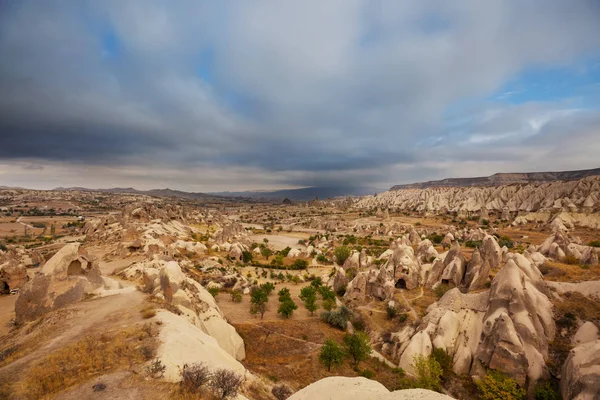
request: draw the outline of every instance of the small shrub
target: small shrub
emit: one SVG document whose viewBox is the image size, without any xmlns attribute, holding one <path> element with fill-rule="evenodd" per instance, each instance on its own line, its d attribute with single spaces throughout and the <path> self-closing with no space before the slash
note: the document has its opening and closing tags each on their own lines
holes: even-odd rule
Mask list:
<svg viewBox="0 0 600 400">
<path fill-rule="evenodd" d="M 435 348 L 431 355 L 440 366 L 441 367 L 443 376 L 447 376 L 453 372 L 452 368 L 453 366 L 453 358 L 444 350 L 439 348 Z"/>
<path fill-rule="evenodd" d="M 215 297 L 219 294 L 220 290 L 218 287 L 210 287 L 208 290 L 209 293 L 214 297 Z"/>
<path fill-rule="evenodd" d="M 222 399 L 236 397 L 243 382 L 242 377 L 231 370 L 224 369 L 220 369 L 215 371 L 210 380 L 210 385 L 215 395 Z"/>
<path fill-rule="evenodd" d="M 285 248 L 279 252 L 279 256 L 280 255 L 284 257 L 287 257 L 290 251 L 291 251 L 291 246 L 290 248 L 289 246 Z"/>
<path fill-rule="evenodd" d="M 182 379 L 180 383 L 180 387 L 182 391 L 189 393 L 200 393 L 203 387 L 209 383 L 211 377 L 210 372 L 207 366 L 203 363 L 196 363 L 191 365 L 184 364 L 181 374 Z"/>
<path fill-rule="evenodd" d="M 147 375 L 153 378 L 160 378 L 163 376 L 166 369 L 166 366 L 162 364 L 162 363 L 159 359 L 155 359 L 150 365 L 146 367 Z"/>
<path fill-rule="evenodd" d="M 437 391 L 441 390 L 441 377 L 443 374 L 442 368 L 433 356 L 426 357 L 422 355 L 415 355 L 413 364 L 416 374 L 416 383 L 417 387 L 430 390 Z"/>
<path fill-rule="evenodd" d="M 574 265 L 575 265 L 579 264 L 579 260 L 575 257 L 573 256 L 567 256 L 564 261 L 565 264 Z"/>
<path fill-rule="evenodd" d="M 347 327 L 347 323 L 349 318 L 351 314 L 350 310 L 344 306 L 341 306 L 338 310 L 332 311 L 328 311 L 321 313 L 320 317 L 323 321 L 327 322 L 330 326 L 335 327 L 341 330 L 345 331 Z"/>
<path fill-rule="evenodd" d="M 339 246 L 341 247 L 336 247 L 334 250 L 334 255 L 336 259 L 337 262 L 340 266 L 343 265 L 350 255 L 350 250 L 348 247 L 344 246 Z"/>
<path fill-rule="evenodd" d="M 407 313 L 404 313 L 400 314 L 399 318 L 399 322 L 402 323 L 406 321 L 408 317 Z"/>
<path fill-rule="evenodd" d="M 152 307 L 147 307 L 141 310 L 142 317 L 145 319 L 148 319 L 154 317 L 156 314 L 156 310 Z"/>
<path fill-rule="evenodd" d="M 472 241 L 470 240 L 465 242 L 465 246 L 469 248 L 478 248 L 482 245 L 482 241 Z"/>
<path fill-rule="evenodd" d="M 308 267 L 308 261 L 303 259 L 296 259 L 292 265 L 291 264 L 290 268 L 296 270 L 300 270 L 307 269 Z"/>
<path fill-rule="evenodd" d="M 393 319 L 397 316 L 398 312 L 398 309 L 394 306 L 387 305 L 386 310 L 388 319 Z"/>
<path fill-rule="evenodd" d="M 232 303 L 233 302 L 234 302 L 238 303 L 242 301 L 242 292 L 238 291 L 240 290 L 235 290 L 230 293 Z"/>
<path fill-rule="evenodd" d="M 476 383 L 480 393 L 482 400 L 520 400 L 525 398 L 526 392 L 524 389 L 519 387 L 515 380 L 507 377 L 499 372 L 491 370 L 487 373 L 485 377 Z"/>
<path fill-rule="evenodd" d="M 541 383 L 536 386 L 535 391 L 535 400 L 559 400 L 560 396 L 550 382 Z"/>
<path fill-rule="evenodd" d="M 282 385 L 274 386 L 271 391 L 274 397 L 278 400 L 285 400 L 290 397 L 292 393 L 291 389 L 287 386 L 283 384 Z"/>
<path fill-rule="evenodd" d="M 600 248 L 600 240 L 593 240 L 595 241 L 590 241 L 588 245 L 592 247 Z"/>
<path fill-rule="evenodd" d="M 435 293 L 438 299 L 440 299 L 447 291 L 451 289 L 451 285 L 442 283 L 438 285 L 437 285 L 433 292 Z"/>
<path fill-rule="evenodd" d="M 374 371 L 367 369 L 360 371 L 359 375 L 368 379 L 372 379 L 376 376 L 375 375 Z"/>
<path fill-rule="evenodd" d="M 253 256 L 252 252 L 248 251 L 243 251 L 242 254 L 242 259 L 244 263 L 251 263 L 253 260 Z"/>
<path fill-rule="evenodd" d="M 322 254 L 319 254 L 316 259 L 318 263 L 329 264 L 330 262 L 327 258 L 327 257 Z"/>
</svg>

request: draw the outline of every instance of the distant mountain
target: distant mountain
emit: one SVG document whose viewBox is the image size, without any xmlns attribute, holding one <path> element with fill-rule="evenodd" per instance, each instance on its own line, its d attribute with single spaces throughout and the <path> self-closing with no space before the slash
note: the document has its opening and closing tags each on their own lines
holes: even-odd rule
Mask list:
<svg viewBox="0 0 600 400">
<path fill-rule="evenodd" d="M 414 189 L 423 189 L 433 187 L 460 187 L 497 186 L 520 183 L 520 184 L 535 183 L 544 183 L 558 181 L 565 181 L 581 179 L 590 176 L 596 176 L 600 175 L 600 168 L 583 170 L 573 171 L 547 172 L 511 173 L 499 173 L 486 177 L 460 178 L 449 178 L 441 180 L 399 185 L 394 186 L 389 190 Z"/>
<path fill-rule="evenodd" d="M 341 186 L 337 187 L 311 187 L 296 189 L 292 189 L 269 191 L 254 191 L 232 192 L 218 192 L 209 194 L 228 197 L 238 197 L 270 199 L 283 199 L 287 198 L 291 200 L 302 201 L 312 200 L 316 198 L 322 199 L 349 196 L 360 196 L 373 194 L 382 190 L 372 188 L 360 187 L 346 187 Z"/>
</svg>

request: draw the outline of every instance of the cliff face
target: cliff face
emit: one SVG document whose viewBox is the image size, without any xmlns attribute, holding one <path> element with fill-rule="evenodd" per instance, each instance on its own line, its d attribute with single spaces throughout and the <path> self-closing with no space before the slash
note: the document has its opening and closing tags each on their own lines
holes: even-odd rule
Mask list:
<svg viewBox="0 0 600 400">
<path fill-rule="evenodd" d="M 462 178 L 449 178 L 441 180 L 394 186 L 389 190 L 416 189 L 422 189 L 434 187 L 462 187 L 495 186 L 507 185 L 511 184 L 546 183 L 561 181 L 569 181 L 582 179 L 591 176 L 600 176 L 600 168 L 595 169 L 573 171 L 551 172 L 517 173 L 499 173 L 486 177 Z"/>
<path fill-rule="evenodd" d="M 549 183 L 521 183 L 496 186 L 470 187 L 432 187 L 421 189 L 392 189 L 374 196 L 367 196 L 360 199 L 355 205 L 359 208 L 389 208 L 405 210 L 433 212 L 477 212 L 483 209 L 490 211 L 517 213 L 518 212 L 548 212 L 555 213 L 563 211 L 574 213 L 579 212 L 587 213 L 600 212 L 600 176 L 591 176 L 582 179 L 566 181 L 557 181 Z"/>
</svg>

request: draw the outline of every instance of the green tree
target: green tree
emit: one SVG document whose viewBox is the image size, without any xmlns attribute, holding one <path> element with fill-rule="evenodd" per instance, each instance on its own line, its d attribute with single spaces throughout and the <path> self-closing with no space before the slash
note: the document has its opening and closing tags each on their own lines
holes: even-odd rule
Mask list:
<svg viewBox="0 0 600 400">
<path fill-rule="evenodd" d="M 416 383 L 417 387 L 430 390 L 437 391 L 441 390 L 441 377 L 443 373 L 442 368 L 433 356 L 416 355 L 414 358 L 413 364 L 416 374 Z"/>
<path fill-rule="evenodd" d="M 334 255 L 337 261 L 338 265 L 342 266 L 349 257 L 350 255 L 350 250 L 348 247 L 344 246 L 339 246 L 334 249 Z"/>
<path fill-rule="evenodd" d="M 267 247 L 262 247 L 260 251 L 261 251 L 261 255 L 265 257 L 268 262 L 269 257 L 273 254 L 273 251 Z"/>
<path fill-rule="evenodd" d="M 251 314 L 256 314 L 260 313 L 262 319 L 264 315 L 268 301 L 268 296 L 266 292 L 257 288 L 251 292 L 251 303 L 250 310 Z"/>
<path fill-rule="evenodd" d="M 311 314 L 311 317 L 318 308 L 317 301 L 317 293 L 315 288 L 311 286 L 307 286 L 302 289 L 299 297 L 303 301 L 306 308 Z"/>
<path fill-rule="evenodd" d="M 278 313 L 282 315 L 286 319 L 290 317 L 297 308 L 297 306 L 294 301 L 290 298 L 287 298 L 287 297 L 282 300 L 280 300 L 280 304 L 278 309 Z"/>
<path fill-rule="evenodd" d="M 311 286 L 317 289 L 323 285 L 322 279 L 320 277 L 316 277 L 311 283 Z"/>
<path fill-rule="evenodd" d="M 359 363 L 367 359 L 371 352 L 371 348 L 368 335 L 365 333 L 360 331 L 352 334 L 347 334 L 344 338 L 345 353 L 352 359 L 354 367 L 358 367 Z"/>
<path fill-rule="evenodd" d="M 242 254 L 242 259 L 244 263 L 251 263 L 253 260 L 253 256 L 252 252 L 247 251 L 243 251 Z"/>
<path fill-rule="evenodd" d="M 278 293 L 279 299 L 281 302 L 282 298 L 291 298 L 290 292 L 288 288 L 284 287 Z"/>
<path fill-rule="evenodd" d="M 332 366 L 335 366 L 341 364 L 344 354 L 343 350 L 338 343 L 331 339 L 327 339 L 322 346 L 319 358 L 321 362 L 327 369 L 327 371 L 330 371 Z"/>
<path fill-rule="evenodd" d="M 489 370 L 485 377 L 476 383 L 481 395 L 481 400 L 520 400 L 525 398 L 526 394 L 525 389 L 519 387 L 516 381 L 506 376 L 499 372 L 493 370 Z"/>
<path fill-rule="evenodd" d="M 319 286 L 318 290 L 323 300 L 330 300 L 335 302 L 336 295 L 335 292 L 328 287 L 326 286 Z"/>
<path fill-rule="evenodd" d="M 267 296 L 269 296 L 275 288 L 275 287 L 272 282 L 268 282 L 261 285 L 261 289 L 266 292 Z"/>
<path fill-rule="evenodd" d="M 307 269 L 309 264 L 307 263 L 309 262 L 303 259 L 296 259 L 292 265 L 290 267 L 295 270 L 298 270 Z"/>
</svg>

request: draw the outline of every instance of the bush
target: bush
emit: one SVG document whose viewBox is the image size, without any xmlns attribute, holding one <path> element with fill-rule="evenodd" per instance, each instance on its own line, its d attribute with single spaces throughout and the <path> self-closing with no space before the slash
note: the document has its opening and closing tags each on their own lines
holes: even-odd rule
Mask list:
<svg viewBox="0 0 600 400">
<path fill-rule="evenodd" d="M 253 260 L 253 256 L 252 252 L 248 251 L 243 251 L 242 254 L 242 259 L 244 263 L 251 263 Z"/>
<path fill-rule="evenodd" d="M 224 369 L 218 369 L 212 376 L 210 381 L 210 385 L 213 391 L 219 398 L 224 399 L 231 398 L 237 396 L 239 390 L 243 382 L 243 380 L 241 376 L 230 370 Z"/>
<path fill-rule="evenodd" d="M 353 364 L 354 368 L 358 366 L 360 362 L 366 360 L 369 356 L 371 352 L 371 347 L 369 342 L 369 338 L 367 334 L 363 332 L 357 332 L 353 334 L 347 334 L 344 338 L 344 342 L 345 352 L 348 357 L 352 359 Z"/>
<path fill-rule="evenodd" d="M 437 391 L 441 390 L 441 377 L 443 374 L 442 368 L 433 356 L 426 357 L 422 355 L 415 355 L 413 364 L 416 374 L 416 383 L 417 387 L 430 390 Z"/>
<path fill-rule="evenodd" d="M 327 257 L 322 254 L 319 254 L 316 259 L 318 263 L 329 264 L 330 262 L 327 258 Z"/>
<path fill-rule="evenodd" d="M 279 254 L 280 255 L 284 257 L 287 257 L 290 251 L 291 251 L 291 247 L 287 246 L 287 247 L 280 251 Z"/>
<path fill-rule="evenodd" d="M 360 371 L 359 375 L 368 379 L 372 379 L 375 377 L 375 373 L 371 370 L 367 369 Z"/>
<path fill-rule="evenodd" d="M 536 386 L 535 391 L 535 400 L 559 400 L 560 396 L 550 382 L 541 383 Z"/>
<path fill-rule="evenodd" d="M 478 248 L 482 245 L 482 241 L 466 241 L 465 244 L 466 247 L 471 248 Z"/>
<path fill-rule="evenodd" d="M 510 249 L 514 247 L 514 244 L 510 237 L 506 236 L 501 236 L 498 242 L 498 243 L 501 248 L 505 246 Z"/>
<path fill-rule="evenodd" d="M 450 291 L 451 287 L 449 284 L 439 283 L 441 284 L 438 284 L 434 290 L 433 290 L 439 300 L 449 289 Z"/>
<path fill-rule="evenodd" d="M 432 234 L 427 237 L 432 243 L 437 244 L 441 244 L 444 238 L 444 236 L 439 234 L 433 233 L 435 234 Z"/>
<path fill-rule="evenodd" d="M 210 372 L 207 366 L 203 363 L 196 363 L 191 365 L 184 364 L 181 374 L 182 379 L 180 383 L 180 387 L 182 391 L 189 393 L 200 393 L 203 386 L 209 383 L 210 379 Z"/>
<path fill-rule="evenodd" d="M 215 297 L 219 294 L 220 290 L 218 287 L 210 287 L 208 290 L 209 293 L 214 297 Z"/>
<path fill-rule="evenodd" d="M 600 240 L 593 240 L 595 241 L 590 241 L 588 245 L 592 247 L 600 248 Z"/>
<path fill-rule="evenodd" d="M 320 352 L 319 359 L 324 366 L 330 371 L 332 366 L 340 365 L 343 359 L 344 353 L 342 349 L 337 342 L 331 339 L 327 339 L 322 347 Z"/>
<path fill-rule="evenodd" d="M 489 370 L 485 377 L 476 383 L 480 393 L 482 400 L 520 400 L 525 398 L 526 392 L 524 389 L 519 387 L 515 380 L 507 377 L 498 371 Z"/>
<path fill-rule="evenodd" d="M 349 318 L 351 314 L 347 307 L 341 306 L 338 310 L 332 311 L 328 311 L 321 313 L 320 317 L 323 321 L 327 322 L 330 326 L 335 327 L 341 330 L 345 331 L 347 327 L 347 323 Z"/>
<path fill-rule="evenodd" d="M 274 386 L 271 391 L 274 397 L 278 400 L 285 400 L 292 395 L 292 392 L 290 388 L 285 385 L 281 384 L 283 385 Z"/>
<path fill-rule="evenodd" d="M 300 270 L 307 269 L 308 267 L 308 261 L 303 259 L 296 259 L 292 265 L 291 264 L 290 268 L 296 270 Z"/>
<path fill-rule="evenodd" d="M 453 358 L 444 350 L 439 348 L 435 348 L 431 355 L 440 366 L 442 370 L 443 377 L 447 376 L 453 373 L 452 366 L 453 368 Z"/>
<path fill-rule="evenodd" d="M 152 362 L 149 366 L 146 367 L 146 371 L 148 375 L 149 376 L 153 378 L 162 378 L 166 369 L 166 366 L 162 364 L 161 360 L 157 358 L 156 360 Z"/>
<path fill-rule="evenodd" d="M 334 249 L 334 255 L 338 264 L 338 265 L 342 266 L 349 257 L 350 255 L 350 250 L 348 247 L 344 246 L 339 246 Z"/>
<path fill-rule="evenodd" d="M 242 301 L 242 294 L 239 290 L 235 290 L 230 293 L 232 303 L 233 302 L 234 302 L 238 303 Z"/>
<path fill-rule="evenodd" d="M 567 256 L 565 259 L 564 263 L 571 265 L 575 265 L 579 264 L 579 260 L 576 257 L 572 256 Z"/>
<path fill-rule="evenodd" d="M 390 320 L 396 317 L 398 313 L 398 309 L 394 306 L 392 306 L 388 305 L 386 308 L 387 316 Z"/>
</svg>

